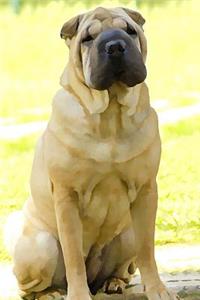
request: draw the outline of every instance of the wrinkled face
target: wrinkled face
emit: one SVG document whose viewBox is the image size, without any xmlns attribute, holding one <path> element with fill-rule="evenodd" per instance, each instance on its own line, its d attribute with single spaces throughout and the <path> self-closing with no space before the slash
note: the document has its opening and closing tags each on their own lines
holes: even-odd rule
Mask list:
<svg viewBox="0 0 200 300">
<path fill-rule="evenodd" d="M 78 27 L 77 34 L 73 41 L 78 45 L 78 53 L 81 62 L 82 70 L 86 85 L 97 90 L 104 90 L 110 88 L 114 83 L 121 82 L 130 87 L 132 87 L 144 81 L 146 77 L 146 68 L 144 62 L 145 59 L 142 54 L 141 48 L 141 34 L 143 34 L 141 27 L 129 16 L 121 9 L 116 9 L 109 10 L 101 8 L 97 8 L 96 10 L 85 15 L 84 16 Z"/>
</svg>

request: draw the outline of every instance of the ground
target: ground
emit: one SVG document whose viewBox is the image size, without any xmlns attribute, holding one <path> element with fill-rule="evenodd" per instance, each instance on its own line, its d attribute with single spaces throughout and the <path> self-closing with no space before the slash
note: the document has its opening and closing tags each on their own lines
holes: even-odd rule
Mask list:
<svg viewBox="0 0 200 300">
<path fill-rule="evenodd" d="M 156 256 L 158 264 L 159 269 L 161 273 L 161 277 L 168 287 L 174 290 L 179 292 L 180 296 L 184 297 L 184 299 L 191 300 L 200 300 L 200 272 L 199 274 L 200 266 L 200 245 L 181 245 L 173 246 L 167 245 L 169 246 L 162 246 L 156 247 Z M 5 279 L 0 281 L 0 300 L 20 300 L 17 296 L 17 288 L 16 281 L 12 273 L 12 267 L 10 263 L 0 265 L 0 277 Z M 142 289 L 140 285 L 140 279 L 138 271 L 132 282 L 135 286 L 125 291 L 125 295 L 121 295 L 109 296 L 101 293 L 94 297 L 94 300 L 125 300 L 133 300 L 137 299 L 139 300 L 146 299 L 141 296 Z M 53 299 L 62 300 L 57 298 L 47 298 L 45 295 L 38 300 L 49 300 Z M 132 295 L 133 292 L 137 294 L 137 297 Z"/>
</svg>

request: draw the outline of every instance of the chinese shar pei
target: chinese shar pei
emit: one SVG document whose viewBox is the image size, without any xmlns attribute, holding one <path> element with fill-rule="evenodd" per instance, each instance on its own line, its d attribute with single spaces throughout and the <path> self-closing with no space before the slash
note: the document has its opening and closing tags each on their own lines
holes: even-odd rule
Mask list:
<svg viewBox="0 0 200 300">
<path fill-rule="evenodd" d="M 149 300 L 170 300 L 179 298 L 166 289 L 159 277 L 154 256 L 154 235 L 157 204 L 157 192 L 156 177 L 158 170 L 161 151 L 157 115 L 150 105 L 148 89 L 144 81 L 147 75 L 145 64 L 147 50 L 146 41 L 142 27 L 145 21 L 139 12 L 123 8 L 106 9 L 99 7 L 92 11 L 77 16 L 66 22 L 61 29 L 61 36 L 69 47 L 69 60 L 60 81 L 62 87 L 54 97 L 51 118 L 45 131 L 38 143 L 33 164 L 31 178 L 31 196 L 24 205 L 20 226 L 14 236 L 10 236 L 11 244 L 11 252 L 14 262 L 14 270 L 20 290 L 24 292 L 25 297 L 33 292 L 40 292 L 49 287 L 67 288 L 67 300 L 91 300 L 91 294 L 102 288 L 108 293 L 116 292 L 120 293 L 134 271 L 135 267 L 139 268 L 144 289 Z"/>
</svg>

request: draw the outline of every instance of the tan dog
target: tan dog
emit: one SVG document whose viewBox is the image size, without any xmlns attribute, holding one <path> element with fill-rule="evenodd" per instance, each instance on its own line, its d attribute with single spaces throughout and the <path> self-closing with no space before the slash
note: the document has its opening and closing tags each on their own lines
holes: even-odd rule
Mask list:
<svg viewBox="0 0 200 300">
<path fill-rule="evenodd" d="M 14 261 L 14 270 L 20 289 L 26 293 L 37 292 L 52 286 L 66 287 L 66 278 L 68 291 L 67 300 L 91 300 L 89 288 L 94 292 L 103 286 L 106 292 L 121 291 L 120 284 L 127 280 L 133 271 L 133 261 L 139 269 L 148 300 L 172 300 L 178 297 L 168 292 L 159 277 L 154 256 L 154 233 L 157 204 L 157 192 L 156 179 L 160 158 L 160 142 L 157 117 L 149 102 L 148 88 L 144 82 L 146 75 L 145 61 L 146 57 L 146 41 L 142 28 L 145 19 L 137 12 L 120 8 L 110 9 L 98 8 L 93 11 L 76 17 L 65 23 L 61 31 L 61 37 L 65 39 L 70 49 L 69 62 L 61 78 L 62 89 L 54 97 L 52 115 L 47 128 L 37 146 L 31 177 L 31 197 L 25 204 L 20 229 L 17 236 L 13 237 L 11 250 Z"/>
</svg>

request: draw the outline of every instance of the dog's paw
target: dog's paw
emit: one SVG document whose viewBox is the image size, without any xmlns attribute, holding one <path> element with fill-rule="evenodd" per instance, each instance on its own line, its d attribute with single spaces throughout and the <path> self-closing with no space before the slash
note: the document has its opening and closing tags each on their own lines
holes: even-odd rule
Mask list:
<svg viewBox="0 0 200 300">
<path fill-rule="evenodd" d="M 162 284 L 155 286 L 145 291 L 146 295 L 148 298 L 148 300 L 180 300 L 181 298 L 176 294 L 170 291 Z"/>
<path fill-rule="evenodd" d="M 127 284 L 124 280 L 117 278 L 111 278 L 107 280 L 106 281 L 102 289 L 103 292 L 109 294 L 122 294 L 123 291 L 127 285 Z"/>
<path fill-rule="evenodd" d="M 68 300 L 92 300 L 92 298 L 88 295 L 85 296 L 81 295 L 77 295 L 73 296 L 66 296 L 68 297 L 64 299 Z"/>
<path fill-rule="evenodd" d="M 64 290 L 56 289 L 52 290 L 54 289 L 49 289 L 45 290 L 46 291 L 36 293 L 35 298 L 35 300 L 66 300 L 67 298 L 66 292 Z"/>
</svg>

